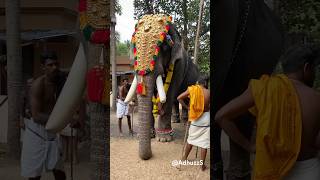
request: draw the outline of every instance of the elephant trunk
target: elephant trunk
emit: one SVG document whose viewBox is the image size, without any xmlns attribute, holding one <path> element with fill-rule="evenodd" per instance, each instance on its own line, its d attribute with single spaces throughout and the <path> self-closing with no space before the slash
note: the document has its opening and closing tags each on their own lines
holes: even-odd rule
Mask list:
<svg viewBox="0 0 320 180">
<path fill-rule="evenodd" d="M 151 145 L 150 128 L 151 130 L 152 109 L 152 98 L 154 91 L 155 81 L 155 77 L 153 73 L 150 73 L 150 74 L 144 77 L 144 82 L 146 89 L 146 96 L 140 95 L 137 96 L 138 100 L 139 119 L 138 123 L 139 133 L 138 131 L 139 145 L 139 155 L 141 159 L 146 160 L 150 159 L 152 156 Z"/>
</svg>

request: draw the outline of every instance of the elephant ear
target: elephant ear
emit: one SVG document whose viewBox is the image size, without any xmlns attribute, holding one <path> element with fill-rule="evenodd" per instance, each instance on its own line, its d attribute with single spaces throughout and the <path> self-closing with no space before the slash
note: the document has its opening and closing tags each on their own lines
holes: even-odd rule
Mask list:
<svg viewBox="0 0 320 180">
<path fill-rule="evenodd" d="M 181 36 L 180 35 L 173 24 L 171 24 L 170 27 L 168 34 L 170 35 L 174 43 L 172 48 L 171 49 L 171 56 L 170 63 L 174 64 L 177 60 L 182 59 L 186 57 L 186 51 L 184 49 Z"/>
</svg>

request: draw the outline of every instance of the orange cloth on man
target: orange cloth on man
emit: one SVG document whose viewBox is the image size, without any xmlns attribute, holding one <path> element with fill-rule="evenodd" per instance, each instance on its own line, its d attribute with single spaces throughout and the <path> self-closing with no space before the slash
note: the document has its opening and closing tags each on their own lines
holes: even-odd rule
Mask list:
<svg viewBox="0 0 320 180">
<path fill-rule="evenodd" d="M 299 99 L 295 89 L 293 85 L 285 75 L 281 74 L 268 77 L 270 76 L 263 75 L 260 80 L 251 80 L 250 85 L 251 91 L 255 102 L 255 106 L 249 110 L 257 117 L 256 153 L 254 171 L 254 180 L 278 180 L 283 178 L 293 166 L 297 159 L 300 150 L 302 126 L 301 111 Z"/>
<path fill-rule="evenodd" d="M 189 121 L 194 121 L 198 119 L 203 113 L 204 109 L 204 96 L 203 91 L 200 85 L 192 85 L 194 86 L 189 86 L 188 88 L 190 99 L 190 104 L 189 117 Z"/>
</svg>

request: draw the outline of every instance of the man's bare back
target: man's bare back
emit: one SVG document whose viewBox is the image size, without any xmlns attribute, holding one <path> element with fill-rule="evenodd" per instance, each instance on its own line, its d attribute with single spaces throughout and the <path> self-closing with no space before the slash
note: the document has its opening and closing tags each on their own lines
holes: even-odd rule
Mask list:
<svg viewBox="0 0 320 180">
<path fill-rule="evenodd" d="M 313 89 L 305 85 L 301 82 L 296 80 L 291 80 L 291 81 L 294 85 L 298 94 L 300 101 L 302 113 L 302 130 L 301 145 L 300 152 L 298 158 L 298 160 L 304 160 L 309 159 L 316 156 L 319 149 L 317 149 L 316 144 L 316 138 L 319 133 L 320 129 L 320 93 Z"/>
</svg>

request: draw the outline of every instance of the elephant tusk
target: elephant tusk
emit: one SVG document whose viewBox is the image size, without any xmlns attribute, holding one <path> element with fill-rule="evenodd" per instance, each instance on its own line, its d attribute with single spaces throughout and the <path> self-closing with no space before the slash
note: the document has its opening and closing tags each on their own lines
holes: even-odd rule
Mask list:
<svg viewBox="0 0 320 180">
<path fill-rule="evenodd" d="M 80 42 L 80 44 L 75 59 L 73 63 L 69 74 L 61 92 L 56 103 L 46 124 L 46 130 L 52 132 L 57 133 L 63 129 L 69 123 L 72 118 L 73 113 L 75 112 L 78 105 L 82 98 L 85 87 L 85 83 L 87 68 L 87 64 L 83 46 Z"/>
<path fill-rule="evenodd" d="M 161 75 L 159 75 L 156 80 L 156 84 L 160 100 L 161 103 L 165 103 L 166 101 L 166 95 L 164 89 L 163 83 Z"/>
<path fill-rule="evenodd" d="M 131 101 L 131 100 L 135 93 L 137 85 L 137 77 L 135 76 L 131 86 L 126 97 L 124 102 L 127 103 L 130 101 Z"/>
</svg>

